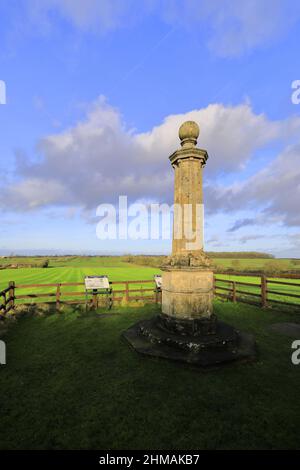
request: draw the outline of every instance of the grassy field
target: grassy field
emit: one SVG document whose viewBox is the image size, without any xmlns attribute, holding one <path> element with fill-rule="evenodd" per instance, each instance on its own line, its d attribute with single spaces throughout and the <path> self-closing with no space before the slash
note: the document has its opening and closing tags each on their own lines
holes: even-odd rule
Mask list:
<svg viewBox="0 0 300 470">
<path fill-rule="evenodd" d="M 255 307 L 238 304 L 215 302 L 215 310 L 218 316 L 237 327 L 255 334 L 258 348 L 258 361 L 250 364 L 235 364 L 205 372 L 172 362 L 142 357 L 132 350 L 120 337 L 122 332 L 139 319 L 149 317 L 157 312 L 155 306 L 115 309 L 111 315 L 99 315 L 94 312 L 83 314 L 77 309 L 42 317 L 22 317 L 9 330 L 5 337 L 7 345 L 7 364 L 0 369 L 1 408 L 0 413 L 0 449 L 220 449 L 295 449 L 300 447 L 300 406 L 299 395 L 300 379 L 299 368 L 291 363 L 291 338 L 269 331 L 269 324 L 280 321 L 290 321 L 290 315 L 280 312 L 265 312 Z"/>
<path fill-rule="evenodd" d="M 153 275 L 160 272 L 159 268 L 147 266 L 137 265 L 124 261 L 124 257 L 71 257 L 55 257 L 49 258 L 50 263 L 48 268 L 30 268 L 8 269 L 0 270 L 0 289 L 7 287 L 9 281 L 14 281 L 18 284 L 32 284 L 76 282 L 82 282 L 82 286 L 71 286 L 62 287 L 62 296 L 64 292 L 76 292 L 83 291 L 83 284 L 84 276 L 89 275 L 107 275 L 111 281 L 140 280 L 147 280 L 153 279 Z M 240 259 L 238 269 L 242 270 L 244 265 L 245 268 L 258 269 L 271 260 L 265 259 Z M 289 286 L 281 286 L 269 283 L 269 288 L 275 291 L 296 294 L 300 294 L 300 280 L 293 280 L 290 282 L 299 283 L 299 287 Z M 229 279 L 239 281 L 250 282 L 254 284 L 259 284 L 260 278 L 256 276 L 235 276 L 227 274 L 225 275 L 217 275 L 219 279 Z M 20 295 L 30 293 L 55 293 L 55 287 L 42 287 L 28 290 L 24 289 L 17 289 L 16 293 Z M 284 300 L 291 303 L 300 304 L 300 299 L 274 294 L 269 294 L 270 299 Z M 10 259 L 10 263 L 16 262 L 23 263 L 29 263 L 41 262 L 42 258 L 17 258 Z M 225 259 L 214 259 L 213 262 L 225 268 L 230 267 L 233 260 Z M 260 293 L 259 287 L 240 286 L 239 289 L 244 290 L 250 293 Z M 276 260 L 284 266 L 288 263 L 295 268 L 291 260 Z M 142 285 L 131 285 L 130 288 L 135 289 L 142 287 Z M 124 289 L 124 285 L 115 285 L 115 289 Z M 220 286 L 228 286 L 228 284 L 219 283 Z M 252 300 L 259 300 L 253 296 Z M 9 258 L 3 259 L 7 262 Z M 68 297 L 69 301 L 73 297 Z M 143 287 L 150 287 L 149 285 Z"/>
<path fill-rule="evenodd" d="M 116 260 L 112 258 L 108 258 L 108 260 L 101 259 L 101 262 L 93 260 L 92 262 L 79 259 L 75 260 L 74 264 L 67 264 L 63 266 L 44 268 L 31 268 L 7 269 L 0 271 L 0 289 L 7 287 L 9 281 L 15 281 L 16 285 L 21 284 L 32 284 L 55 283 L 82 282 L 82 286 L 70 286 L 62 287 L 62 292 L 83 291 L 84 277 L 87 275 L 107 275 L 111 281 L 142 280 L 153 279 L 154 274 L 158 273 L 159 269 L 150 267 L 136 266 Z M 23 289 L 17 289 L 16 294 L 25 294 L 30 292 L 39 293 L 47 291 L 48 293 L 55 292 L 55 287 Z M 121 285 L 115 285 L 114 288 L 125 288 Z M 134 287 L 139 289 L 138 285 Z M 130 288 L 134 288 L 133 284 Z"/>
<path fill-rule="evenodd" d="M 63 256 L 59 257 L 18 257 L 0 258 L 0 266 L 2 265 L 15 264 L 13 265 L 22 264 L 40 264 L 43 260 L 48 259 L 50 263 L 49 265 L 51 268 L 56 267 L 62 267 L 66 266 L 73 267 L 94 267 L 103 266 L 120 267 L 132 264 L 124 261 L 129 257 L 123 256 L 118 256 L 114 257 L 106 256 L 97 256 L 93 257 L 83 256 Z M 234 268 L 236 270 L 262 270 L 266 264 L 274 260 L 266 258 L 247 258 L 243 259 L 217 258 L 212 258 L 213 264 L 220 269 Z M 285 259 L 275 259 L 282 270 L 300 270 L 300 259 L 297 265 L 295 260 L 287 258 Z"/>
<path fill-rule="evenodd" d="M 238 263 L 236 263 L 237 260 L 222 258 L 215 258 L 211 261 L 220 269 L 224 269 L 232 268 L 237 271 L 258 270 L 258 271 L 263 270 L 266 264 L 271 262 L 274 260 L 266 259 L 252 259 L 248 258 L 244 259 L 238 259 Z M 294 264 L 294 260 L 288 258 L 284 259 L 276 259 L 276 261 L 282 270 L 300 270 L 300 264 Z"/>
<path fill-rule="evenodd" d="M 63 267 L 61 266 L 79 267 L 85 266 L 92 267 L 101 265 L 115 267 L 124 266 L 124 264 L 129 264 L 124 262 L 122 257 L 100 256 L 91 257 L 87 256 L 60 256 L 58 257 L 5 257 L 0 259 L 0 265 L 4 265 L 13 264 L 15 265 L 20 264 L 29 265 L 38 264 L 45 260 L 49 260 L 49 266 L 52 267 Z"/>
</svg>

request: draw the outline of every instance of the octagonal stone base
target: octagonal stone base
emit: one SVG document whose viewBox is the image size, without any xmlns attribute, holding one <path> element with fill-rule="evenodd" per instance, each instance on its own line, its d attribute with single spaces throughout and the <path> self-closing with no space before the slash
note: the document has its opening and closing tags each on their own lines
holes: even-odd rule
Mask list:
<svg viewBox="0 0 300 470">
<path fill-rule="evenodd" d="M 202 367 L 207 367 L 238 360 L 254 360 L 256 356 L 256 350 L 254 337 L 247 333 L 241 332 L 223 322 L 214 319 L 214 332 L 206 332 L 207 326 L 205 324 L 203 332 L 199 326 L 196 334 L 187 329 L 180 333 L 174 324 L 170 330 L 170 319 L 167 325 L 165 315 L 159 315 L 149 320 L 144 320 L 137 323 L 124 332 L 123 336 L 135 350 L 141 354 L 183 362 Z"/>
</svg>

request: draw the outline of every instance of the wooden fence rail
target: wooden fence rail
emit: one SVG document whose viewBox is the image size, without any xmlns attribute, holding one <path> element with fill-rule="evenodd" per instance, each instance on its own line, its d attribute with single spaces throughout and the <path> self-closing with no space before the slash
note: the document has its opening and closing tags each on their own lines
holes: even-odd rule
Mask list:
<svg viewBox="0 0 300 470">
<path fill-rule="evenodd" d="M 55 304 L 58 311 L 62 304 L 81 304 L 86 303 L 86 293 L 83 282 L 27 284 L 17 284 L 10 282 L 8 287 L 0 291 L 0 317 L 4 317 L 16 305 L 33 305 L 42 303 Z M 133 281 L 119 281 L 109 282 L 112 289 L 111 297 L 113 302 L 120 302 L 125 299 L 126 302 L 141 300 L 148 302 L 161 303 L 161 293 L 156 290 L 154 280 L 135 280 Z M 88 303 L 92 306 L 97 307 L 99 303 L 99 298 L 103 297 L 103 295 L 93 292 L 88 293 Z M 78 286 L 83 288 L 79 291 L 65 291 L 64 287 L 76 287 Z M 39 289 L 46 288 L 44 292 L 33 292 L 23 293 L 28 289 L 33 289 L 35 288 Z M 113 285 L 118 286 L 124 285 L 125 289 L 114 289 Z M 145 284 L 152 284 L 151 288 L 144 287 Z M 46 289 L 51 287 L 55 289 L 51 292 Z M 68 297 L 80 297 L 77 299 L 68 299 Z M 22 293 L 18 293 L 21 288 Z M 133 288 L 129 287 L 132 283 Z M 136 287 L 139 283 L 139 288 Z"/>
<path fill-rule="evenodd" d="M 13 309 L 15 305 L 15 293 L 14 295 L 15 287 L 15 283 L 12 281 L 10 281 L 8 287 L 0 291 L 0 318 L 6 315 L 9 311 Z"/>
<path fill-rule="evenodd" d="M 243 302 L 256 305 L 265 308 L 272 305 L 273 303 L 278 304 L 292 306 L 300 308 L 300 300 L 298 303 L 278 298 L 279 297 L 294 299 L 300 299 L 300 283 L 282 281 L 271 278 L 267 278 L 265 275 L 261 275 L 258 283 L 219 278 L 216 275 L 214 284 L 215 290 L 215 295 L 225 298 L 234 302 Z M 279 287 L 281 286 L 293 288 L 298 288 L 298 293 L 289 291 L 275 290 L 269 287 L 270 283 Z M 234 277 L 241 276 L 245 277 L 245 274 L 235 274 Z M 242 289 L 238 286 L 245 286 L 249 288 L 248 290 Z M 294 277 L 291 279 L 300 279 L 300 276 Z M 219 292 L 219 290 L 227 292 L 228 293 Z M 228 273 L 225 273 L 228 277 Z"/>
<path fill-rule="evenodd" d="M 262 275 L 258 283 L 220 278 L 218 273 L 214 278 L 214 289 L 215 295 L 233 302 L 243 302 L 263 307 L 264 308 L 276 304 L 300 307 L 300 283 L 283 281 Z M 80 286 L 84 288 L 83 282 L 31 284 L 16 284 L 12 281 L 10 281 L 8 287 L 0 291 L 0 317 L 1 319 L 17 305 L 29 305 L 42 303 L 55 304 L 57 311 L 62 304 L 82 304 L 86 302 L 86 294 L 85 290 L 78 291 L 74 290 L 68 291 L 63 289 L 66 287 L 76 287 Z M 154 280 L 149 280 L 119 281 L 110 282 L 112 290 L 112 301 L 115 302 L 138 300 L 142 300 L 148 302 L 161 303 L 161 292 L 156 290 Z M 93 293 L 89 298 L 89 302 L 91 306 L 97 307 L 100 295 Z M 24 290 L 37 288 L 37 289 L 54 287 L 52 292 L 46 289 L 44 292 L 32 292 L 24 293 Z M 292 292 L 276 290 L 280 286 L 292 288 Z M 152 287 L 146 288 L 144 284 L 152 284 Z M 236 274 L 234 276 L 246 276 L 243 274 Z M 300 275 L 298 278 L 293 277 L 292 279 L 300 279 Z M 117 288 L 123 285 L 124 289 Z M 296 302 L 290 302 L 293 298 Z M 223 274 L 228 276 L 228 272 Z M 22 290 L 20 294 L 18 292 Z"/>
</svg>

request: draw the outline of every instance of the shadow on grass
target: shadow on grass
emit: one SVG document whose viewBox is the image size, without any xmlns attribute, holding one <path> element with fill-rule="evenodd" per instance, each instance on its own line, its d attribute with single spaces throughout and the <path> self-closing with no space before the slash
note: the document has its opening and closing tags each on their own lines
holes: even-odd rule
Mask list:
<svg viewBox="0 0 300 470">
<path fill-rule="evenodd" d="M 158 312 L 155 304 L 139 308 L 121 307 L 108 312 L 102 310 L 85 312 L 80 308 L 66 308 L 63 312 L 20 318 L 5 335 L 7 347 L 7 365 L 2 367 L 0 376 L 1 406 L 0 448 L 5 449 L 106 449 L 241 449 L 299 448 L 300 402 L 298 397 L 300 384 L 299 368 L 291 364 L 291 338 L 271 332 L 268 326 L 272 323 L 290 320 L 289 313 L 266 311 L 248 305 L 215 302 L 215 311 L 221 319 L 255 335 L 259 353 L 258 360 L 251 364 L 237 364 L 204 373 L 200 370 L 176 363 L 140 356 L 121 339 L 121 333 L 138 320 L 150 317 Z"/>
</svg>

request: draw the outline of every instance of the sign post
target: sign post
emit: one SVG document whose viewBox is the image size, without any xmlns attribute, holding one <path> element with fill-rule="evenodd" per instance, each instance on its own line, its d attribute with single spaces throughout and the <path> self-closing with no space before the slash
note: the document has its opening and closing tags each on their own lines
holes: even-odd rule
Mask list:
<svg viewBox="0 0 300 470">
<path fill-rule="evenodd" d="M 111 309 L 112 305 L 112 289 L 109 281 L 107 276 L 104 275 L 100 276 L 86 276 L 84 280 L 85 282 L 86 311 L 88 306 L 88 296 L 90 293 L 93 295 L 92 302 L 95 309 L 98 307 L 98 294 L 102 295 L 106 295 L 108 299 L 108 308 Z"/>
<path fill-rule="evenodd" d="M 162 276 L 160 275 L 154 275 L 155 287 L 155 299 L 156 303 L 159 303 L 159 296 L 161 296 L 162 286 Z"/>
</svg>

